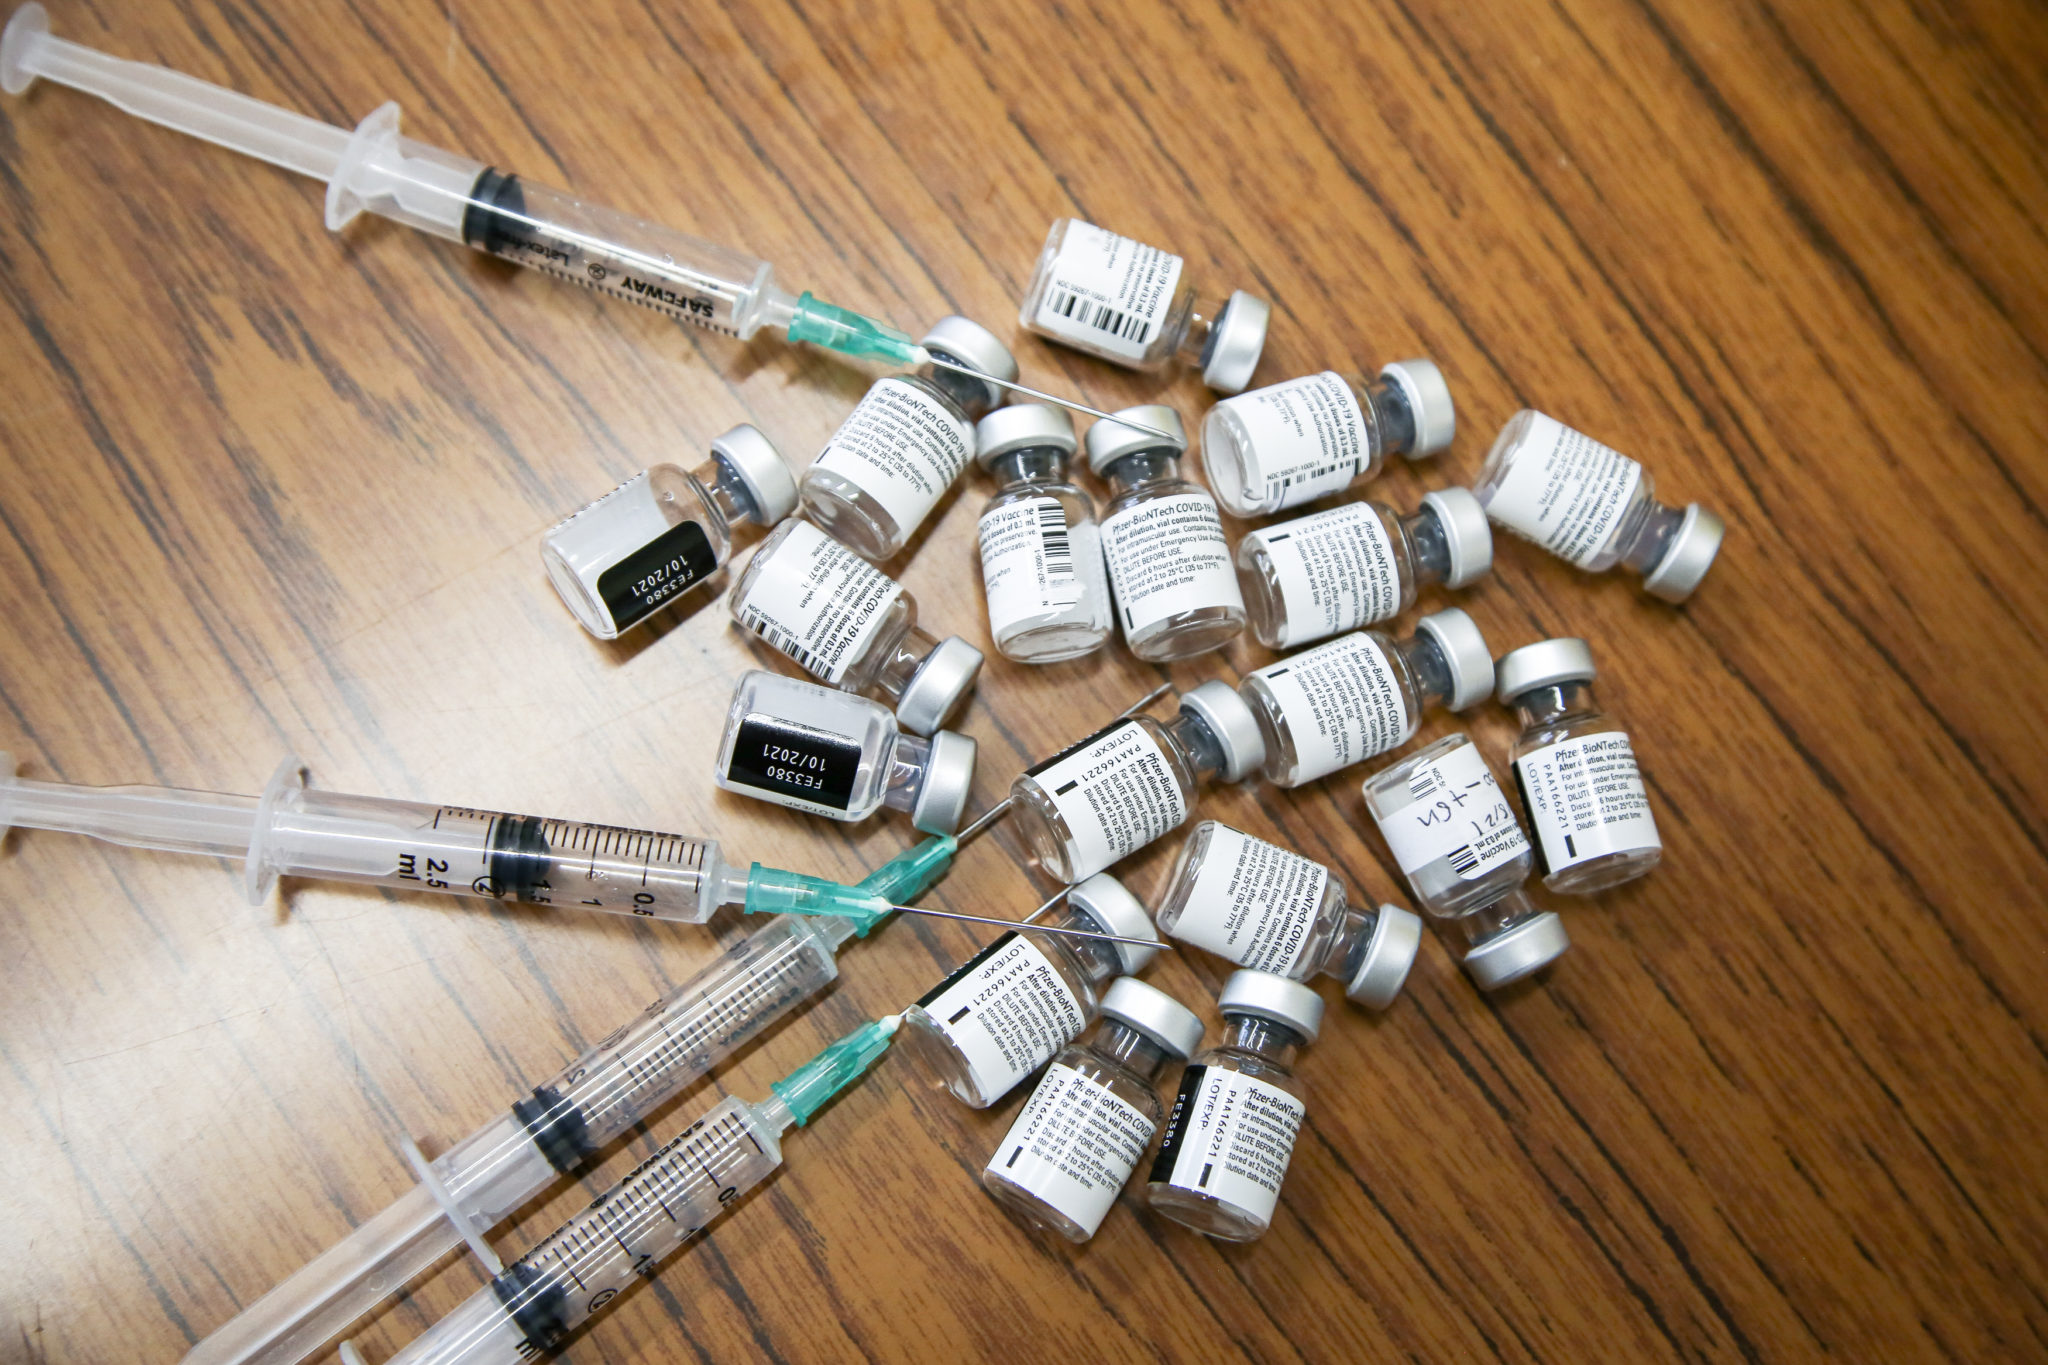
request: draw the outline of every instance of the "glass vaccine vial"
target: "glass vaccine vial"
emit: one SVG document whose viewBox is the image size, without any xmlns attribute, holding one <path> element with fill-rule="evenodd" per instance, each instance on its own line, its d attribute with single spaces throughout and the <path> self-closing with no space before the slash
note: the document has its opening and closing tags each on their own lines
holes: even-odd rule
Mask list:
<svg viewBox="0 0 2048 1365">
<path fill-rule="evenodd" d="M 1652 476 L 1636 461 L 1539 412 L 1525 409 L 1511 417 L 1492 445 L 1474 491 L 1494 522 L 1588 572 L 1603 572 L 1619 563 L 1644 576 L 1644 588 L 1652 594 L 1675 604 L 1687 599 L 1710 569 L 1725 533 L 1721 517 L 1694 502 L 1681 510 L 1656 501 Z"/>
<path fill-rule="evenodd" d="M 1153 918 L 1160 933 L 1204 949 L 1236 965 L 1300 981 L 1319 973 L 1338 978 L 1352 1002 L 1377 1010 L 1387 1009 L 1404 984 L 1419 947 L 1422 920 L 1412 912 L 1390 904 L 1372 908 L 1350 908 L 1344 886 L 1320 863 L 1211 819 L 1197 824 L 1181 849 Z"/>
<path fill-rule="evenodd" d="M 755 427 L 742 423 L 712 441 L 709 458 L 689 471 L 670 463 L 652 466 L 557 523 L 542 540 L 541 558 L 551 583 L 582 627 L 600 639 L 615 639 L 711 576 L 729 558 L 734 528 L 744 521 L 770 527 L 791 513 L 797 502 L 796 482 L 773 444 Z"/>
<path fill-rule="evenodd" d="M 977 749 L 973 738 L 943 730 L 927 738 L 899 733 L 894 716 L 877 703 L 802 680 L 755 669 L 742 677 L 730 704 L 714 774 L 717 784 L 729 791 L 846 822 L 863 820 L 883 806 L 909 812 L 915 827 L 930 834 L 950 834 L 957 828 L 971 789 Z"/>
<path fill-rule="evenodd" d="M 1179 415 L 1165 405 L 1140 405 L 1118 413 L 1178 437 L 1174 443 L 1114 422 L 1097 421 L 1086 434 L 1090 470 L 1108 481 L 1113 492 L 1101 528 L 1103 550 L 1116 612 L 1130 650 L 1139 658 L 1153 663 L 1185 658 L 1221 647 L 1240 633 L 1247 617 L 1215 502 L 1208 492 L 1178 476 L 1178 461 L 1187 449 Z"/>
<path fill-rule="evenodd" d="M 1019 404 L 998 408 L 981 419 L 976 428 L 977 462 L 995 477 L 1000 487 L 981 515 L 978 526 L 980 558 L 993 641 L 1003 657 L 1026 663 L 1048 663 L 1079 657 L 1100 648 L 1113 629 L 1108 583 L 1101 553 L 1101 538 L 1091 498 L 1067 478 L 1068 463 L 1078 447 L 1068 414 L 1046 404 Z"/>
<path fill-rule="evenodd" d="M 1378 477 L 1390 451 L 1416 460 L 1447 449 L 1455 434 L 1455 410 L 1440 369 L 1430 360 L 1416 359 L 1386 365 L 1376 380 L 1328 371 L 1266 387 L 1222 401 L 1211 408 L 1203 424 L 1201 456 L 1209 485 L 1224 508 L 1240 519 L 1271 515 Z"/>
<path fill-rule="evenodd" d="M 1005 932 L 906 1010 L 897 1043 L 932 1082 L 974 1109 L 996 1103 L 1074 1039 L 1096 1015 L 1103 989 L 1116 977 L 1136 974 L 1158 954 L 1158 948 L 1051 934 L 1033 935 L 1028 927 Z M 1048 924 L 1155 941 L 1158 935 L 1140 902 L 1115 878 L 1102 873 L 1074 887 L 1047 919 Z"/>
<path fill-rule="evenodd" d="M 1103 996 L 1098 1025 L 1087 1041 L 1066 1047 L 1052 1062 L 982 1173 L 984 1189 L 1031 1227 L 1079 1244 L 1092 1238 L 1149 1147 L 1165 1116 L 1156 1083 L 1167 1064 L 1185 1061 L 1200 1044 L 1204 1028 L 1200 1018 L 1160 990 L 1129 976 L 1114 980 Z"/>
<path fill-rule="evenodd" d="M 1182 258 L 1072 218 L 1053 223 L 1025 293 L 1018 321 L 1028 330 L 1117 365 L 1134 370 L 1158 370 L 1175 358 L 1200 367 L 1204 384 L 1221 393 L 1241 392 L 1257 367 L 1270 317 L 1269 303 L 1240 289 L 1219 303 L 1198 288 L 1189 277 Z"/>
<path fill-rule="evenodd" d="M 1532 903 L 1522 887 L 1535 862 L 1533 850 L 1476 746 L 1463 734 L 1452 734 L 1373 774 L 1363 785 L 1365 801 L 1409 883 L 1417 904 L 1435 921 L 1457 932 L 1467 944 L 1462 963 L 1480 989 L 1496 990 L 1537 971 L 1569 949 L 1570 941 L 1559 916 Z"/>
<path fill-rule="evenodd" d="M 1317 1039 L 1323 1011 L 1322 997 L 1298 982 L 1254 970 L 1238 970 L 1228 979 L 1217 1000 L 1225 1023 L 1221 1045 L 1199 1054 L 1183 1073 L 1146 1189 L 1146 1203 L 1156 1211 L 1201 1233 L 1226 1241 L 1247 1242 L 1259 1238 L 1269 1228 L 1306 1108 L 1292 1070 L 1301 1048 Z"/>
<path fill-rule="evenodd" d="M 1596 673 L 1590 649 L 1582 639 L 1558 638 L 1519 648 L 1502 657 L 1497 666 L 1499 701 L 1512 710 L 1524 728 L 1512 751 L 1513 771 L 1536 841 L 1545 887 L 1562 894 L 1589 894 L 1643 876 L 1661 861 L 1661 842 L 1628 734 L 1598 708 L 1590 687 Z"/>
<path fill-rule="evenodd" d="M 1424 710 L 1434 704 L 1461 711 L 1493 692 L 1494 664 L 1482 634 L 1467 613 L 1454 607 L 1418 618 L 1415 634 L 1402 641 L 1374 629 L 1356 632 L 1253 671 L 1238 688 L 1255 718 L 1263 740 L 1265 777 L 1277 786 L 1294 788 L 1399 746 L 1415 733 Z"/>
<path fill-rule="evenodd" d="M 1236 566 L 1252 632 L 1260 643 L 1271 649 L 1293 648 L 1395 617 L 1414 605 L 1420 585 L 1434 582 L 1458 590 L 1478 581 L 1492 566 L 1492 537 L 1485 511 L 1469 491 L 1454 488 L 1428 492 L 1416 514 L 1404 518 L 1383 502 L 1355 502 L 1247 533 L 1236 550 Z"/>
<path fill-rule="evenodd" d="M 1012 821 L 1041 865 L 1055 879 L 1070 883 L 1089 877 L 1185 823 L 1195 807 L 1198 781 L 1212 776 L 1238 782 L 1258 768 L 1265 752 L 1257 722 L 1244 700 L 1222 680 L 1211 680 L 1180 696 L 1180 714 L 1168 724 L 1143 715 L 1120 720 L 1020 774 L 1011 785 Z"/>
<path fill-rule="evenodd" d="M 927 364 L 912 375 L 893 375 L 876 381 L 803 475 L 799 492 L 806 514 L 835 538 L 871 560 L 884 560 L 898 552 L 967 466 L 975 452 L 974 424 L 1003 401 L 1006 391 L 988 381 Z M 919 341 L 928 351 L 1005 380 L 1017 379 L 1015 359 L 992 332 L 965 318 L 949 315 Z"/>
<path fill-rule="evenodd" d="M 896 582 L 815 526 L 798 518 L 780 524 L 756 549 L 730 594 L 731 617 L 823 682 L 847 692 L 877 692 L 894 703 L 898 722 L 912 734 L 927 735 L 949 723 L 973 686 L 984 658 L 980 651 L 955 635 L 940 641 L 917 627 L 916 600 Z"/>
</svg>

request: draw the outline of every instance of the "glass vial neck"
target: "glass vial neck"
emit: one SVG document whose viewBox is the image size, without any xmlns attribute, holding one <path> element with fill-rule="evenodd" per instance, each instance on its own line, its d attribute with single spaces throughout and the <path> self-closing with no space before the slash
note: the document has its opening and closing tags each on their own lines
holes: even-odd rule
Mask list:
<svg viewBox="0 0 2048 1365">
<path fill-rule="evenodd" d="M 1030 447 L 1009 451 L 996 456 L 990 461 L 989 468 L 1003 490 L 1023 485 L 1065 482 L 1069 463 L 1067 453 L 1056 447 Z"/>
<path fill-rule="evenodd" d="M 1684 510 L 1649 500 L 1641 518 L 1624 539 L 1620 562 L 1640 575 L 1650 573 L 1665 556 L 1684 519 Z"/>
<path fill-rule="evenodd" d="M 1446 702 L 1453 689 L 1451 669 L 1434 635 L 1419 630 L 1414 636 L 1394 643 L 1394 649 L 1406 665 L 1417 690 L 1421 707 L 1440 706 Z"/>
<path fill-rule="evenodd" d="M 1363 908 L 1346 908 L 1337 932 L 1333 935 L 1319 967 L 1320 971 L 1348 983 L 1354 978 L 1363 962 L 1378 919 L 1377 907 Z"/>
<path fill-rule="evenodd" d="M 1222 745 L 1207 723 L 1194 713 L 1184 710 L 1173 720 L 1164 724 L 1162 728 L 1169 740 L 1176 745 L 1199 779 L 1211 776 L 1221 771 L 1225 762 Z"/>
<path fill-rule="evenodd" d="M 1284 1072 L 1290 1071 L 1305 1040 L 1292 1028 L 1273 1020 L 1248 1015 L 1228 1014 L 1225 1018 L 1221 1048 L 1256 1056 Z"/>
<path fill-rule="evenodd" d="M 1593 697 L 1590 681 L 1576 680 L 1559 684 L 1535 688 L 1512 699 L 1512 709 L 1526 730 L 1551 728 L 1567 721 L 1597 717 L 1601 714 Z"/>
<path fill-rule="evenodd" d="M 1081 967 L 1091 984 L 1100 988 L 1115 977 L 1124 974 L 1122 959 L 1115 944 L 1103 940 L 1081 938 L 1064 935 L 1045 935 L 1036 940 L 1042 948 L 1051 940 L 1069 952 Z M 1064 904 L 1048 919 L 1053 924 L 1098 933 L 1116 933 L 1116 927 L 1101 923 L 1069 904 Z"/>
<path fill-rule="evenodd" d="M 887 645 L 888 652 L 873 684 L 892 702 L 899 700 L 924 661 L 939 642 L 931 635 L 912 624 Z"/>
<path fill-rule="evenodd" d="M 1001 402 L 1001 391 L 989 382 L 953 370 L 927 364 L 919 368 L 915 377 L 951 404 L 968 422 L 977 422 Z M 972 364 L 948 352 L 935 352 L 946 359 L 962 364 Z"/>
<path fill-rule="evenodd" d="M 760 510 L 735 469 L 722 457 L 713 455 L 688 472 L 702 490 L 707 502 L 724 518 L 728 525 L 746 521 L 760 521 Z"/>
<path fill-rule="evenodd" d="M 913 811 L 928 770 L 931 745 L 930 739 L 899 732 L 886 759 L 888 767 L 882 803 L 889 808 L 906 812 Z"/>
<path fill-rule="evenodd" d="M 1166 446 L 1138 451 L 1122 456 L 1110 465 L 1104 475 L 1111 488 L 1114 497 L 1149 485 L 1179 480 L 1178 461 L 1181 452 Z"/>
<path fill-rule="evenodd" d="M 1415 418 L 1404 390 L 1389 379 L 1379 377 L 1357 385 L 1371 434 L 1380 452 L 1404 452 L 1412 448 L 1415 440 Z"/>
<path fill-rule="evenodd" d="M 1395 518 L 1408 544 L 1415 580 L 1419 584 L 1440 583 L 1448 578 L 1451 568 L 1450 548 L 1446 532 L 1433 507 L 1425 506 L 1412 516 Z"/>
<path fill-rule="evenodd" d="M 1466 914 L 1457 921 L 1470 945 L 1476 947 L 1546 912 L 1532 900 L 1524 889 L 1517 887 L 1499 899 Z"/>
<path fill-rule="evenodd" d="M 1182 333 L 1174 346 L 1177 359 L 1192 366 L 1205 367 L 1210 359 L 1216 327 L 1227 305 L 1227 299 L 1202 296 L 1191 289 L 1188 294 L 1188 311 L 1180 324 Z M 1169 317 L 1168 327 L 1175 321 Z"/>
<path fill-rule="evenodd" d="M 1148 1083 L 1154 1082 L 1170 1060 L 1170 1054 L 1154 1040 L 1118 1020 L 1102 1019 L 1095 1036 L 1088 1045 L 1088 1050 L 1105 1061 L 1119 1065 Z"/>
</svg>

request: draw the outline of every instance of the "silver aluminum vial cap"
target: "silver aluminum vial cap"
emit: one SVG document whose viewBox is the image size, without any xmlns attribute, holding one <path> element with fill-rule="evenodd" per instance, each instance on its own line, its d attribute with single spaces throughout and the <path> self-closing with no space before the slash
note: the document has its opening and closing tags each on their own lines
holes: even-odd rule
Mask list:
<svg viewBox="0 0 2048 1365">
<path fill-rule="evenodd" d="M 1101 1000 L 1100 1013 L 1103 1018 L 1117 1020 L 1155 1042 L 1174 1058 L 1185 1061 L 1199 1047 L 1204 1029 L 1200 1018 L 1166 993 L 1133 977 L 1123 976 L 1111 983 Z"/>
<path fill-rule="evenodd" d="M 1644 587 L 1651 594 L 1674 604 L 1685 601 L 1697 587 L 1713 563 L 1724 537 L 1725 524 L 1719 515 L 1694 502 L 1687 507 L 1680 527 L 1662 558 L 1644 579 Z"/>
<path fill-rule="evenodd" d="M 1324 1008 L 1324 1001 L 1315 991 L 1300 983 L 1269 973 L 1241 968 L 1229 977 L 1217 999 L 1221 1013 L 1253 1016 L 1282 1024 L 1301 1034 L 1305 1041 L 1312 1043 L 1317 1039 Z"/>
<path fill-rule="evenodd" d="M 1402 988 L 1418 953 L 1422 934 L 1422 922 L 1419 916 L 1399 906 L 1383 903 L 1378 909 L 1376 922 L 1362 961 L 1346 988 L 1347 997 L 1364 1007 L 1382 1011 L 1389 1006 Z"/>
<path fill-rule="evenodd" d="M 1493 538 L 1485 511 L 1475 495 L 1465 488 L 1449 488 L 1426 493 L 1421 501 L 1433 514 L 1443 531 L 1449 555 L 1449 570 L 1443 586 L 1462 590 L 1490 571 L 1493 559 Z"/>
<path fill-rule="evenodd" d="M 920 341 L 920 345 L 974 369 L 1007 381 L 1016 381 L 1019 371 L 1015 358 L 999 338 L 982 325 L 962 316 L 950 315 L 939 320 Z M 988 406 L 994 407 L 1005 402 L 1008 391 L 995 384 L 985 384 Z"/>
<path fill-rule="evenodd" d="M 1512 705 L 1514 699 L 1536 688 L 1572 682 L 1591 682 L 1596 676 L 1594 661 L 1586 641 L 1573 637 L 1559 637 L 1520 647 L 1501 657 L 1495 665 L 1497 699 L 1504 705 Z"/>
<path fill-rule="evenodd" d="M 1444 704 L 1453 711 L 1463 710 L 1486 698 L 1495 688 L 1495 667 L 1486 641 L 1473 619 L 1462 609 L 1453 607 L 1423 616 L 1416 623 L 1418 632 L 1427 633 L 1437 644 L 1449 667 L 1451 678 L 1451 692 Z"/>
<path fill-rule="evenodd" d="M 1122 937 L 1158 940 L 1157 930 L 1144 907 L 1120 881 L 1108 873 L 1097 873 L 1072 887 L 1067 894 L 1067 904 L 1092 923 L 1097 930 Z M 1159 948 L 1120 943 L 1114 945 L 1125 975 L 1136 974 L 1159 954 Z"/>
<path fill-rule="evenodd" d="M 935 645 L 912 676 L 897 702 L 896 713 L 900 726 L 914 734 L 928 735 L 950 722 L 974 684 L 984 660 L 983 652 L 956 636 L 949 636 Z"/>
<path fill-rule="evenodd" d="M 1071 457 L 1078 447 L 1071 418 L 1065 410 L 1043 403 L 1019 403 L 994 409 L 976 424 L 976 460 L 986 469 L 996 456 L 1020 449 L 1055 447 Z"/>
<path fill-rule="evenodd" d="M 1186 455 L 1188 444 L 1184 426 L 1178 413 L 1168 405 L 1146 404 L 1120 409 L 1117 414 L 1179 437 L 1176 444 L 1168 445 L 1152 434 L 1120 423 L 1098 420 L 1088 430 L 1085 441 L 1089 467 L 1098 476 L 1104 475 L 1109 465 L 1123 456 L 1144 451 L 1165 449 L 1176 456 Z"/>
<path fill-rule="evenodd" d="M 711 452 L 731 468 L 744 486 L 756 510 L 755 521 L 764 526 L 773 526 L 791 514 L 798 503 L 798 485 L 773 443 L 753 425 L 742 423 L 722 434 L 711 443 Z"/>
<path fill-rule="evenodd" d="M 1570 939 L 1559 916 L 1553 912 L 1546 912 L 1522 922 L 1470 950 L 1464 958 L 1464 965 L 1478 987 L 1488 991 L 1496 990 L 1533 973 L 1556 959 L 1570 948 Z"/>
<path fill-rule="evenodd" d="M 1226 781 L 1236 782 L 1258 769 L 1265 761 L 1265 744 L 1253 712 L 1240 695 L 1224 680 L 1212 679 L 1181 695 L 1179 703 L 1182 710 L 1196 715 L 1217 739 L 1223 758 L 1223 766 L 1219 775 Z"/>
<path fill-rule="evenodd" d="M 1230 396 L 1241 392 L 1249 382 L 1261 356 L 1270 320 L 1271 308 L 1268 302 L 1245 291 L 1233 292 L 1215 323 L 1205 351 L 1203 382 L 1210 389 Z"/>
<path fill-rule="evenodd" d="M 925 769 L 912 810 L 912 822 L 915 828 L 930 834 L 951 834 L 956 830 L 969 799 L 978 747 L 973 738 L 951 731 L 942 730 L 933 735 Z"/>
<path fill-rule="evenodd" d="M 1427 457 L 1448 448 L 1455 436 L 1455 409 L 1448 386 L 1438 366 L 1428 359 L 1413 359 L 1387 364 L 1379 373 L 1400 389 L 1408 404 L 1413 425 L 1413 438 L 1403 455 L 1411 460 Z"/>
</svg>

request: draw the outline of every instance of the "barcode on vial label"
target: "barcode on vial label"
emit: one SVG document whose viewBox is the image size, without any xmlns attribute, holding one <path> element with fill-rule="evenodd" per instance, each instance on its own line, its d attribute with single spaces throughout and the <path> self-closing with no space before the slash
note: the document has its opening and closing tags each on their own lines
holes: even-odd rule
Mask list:
<svg viewBox="0 0 2048 1365">
<path fill-rule="evenodd" d="M 1064 509 L 1057 501 L 1047 500 L 1038 509 L 1038 528 L 1043 550 L 1047 587 L 1064 586 L 1073 580 L 1075 573 L 1069 532 Z"/>
<path fill-rule="evenodd" d="M 1422 767 L 1409 776 L 1409 790 L 1411 801 L 1418 802 L 1433 797 L 1440 791 L 1447 789 L 1448 784 L 1438 765 L 1430 764 Z"/>
<path fill-rule="evenodd" d="M 792 635 L 764 617 L 750 605 L 741 609 L 741 623 L 814 676 L 825 677 L 829 669 L 811 652 Z"/>
<path fill-rule="evenodd" d="M 1444 855 L 1454 871 L 1461 877 L 1469 876 L 1479 865 L 1479 859 L 1469 844 L 1462 844 Z"/>
<path fill-rule="evenodd" d="M 1046 311 L 1126 341 L 1142 344 L 1149 340 L 1152 329 L 1151 321 L 1139 315 L 1123 312 L 1067 289 L 1057 289 L 1045 305 Z"/>
</svg>

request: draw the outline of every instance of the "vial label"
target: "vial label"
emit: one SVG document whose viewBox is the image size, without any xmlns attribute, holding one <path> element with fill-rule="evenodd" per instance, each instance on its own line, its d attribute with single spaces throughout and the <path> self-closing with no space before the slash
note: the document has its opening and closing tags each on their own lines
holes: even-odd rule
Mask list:
<svg viewBox="0 0 2048 1365">
<path fill-rule="evenodd" d="M 992 633 L 999 638 L 1018 624 L 1079 605 L 1084 595 L 1084 583 L 1077 570 L 1077 555 L 1099 554 L 1099 538 L 1093 523 L 1070 529 L 1062 503 L 1053 497 L 1023 499 L 984 513 L 979 522 L 979 546 Z"/>
<path fill-rule="evenodd" d="M 1515 773 L 1531 823 L 1538 835 L 1538 851 L 1546 877 L 1609 853 L 1662 848 L 1630 740 L 1625 733 L 1608 732 L 1562 741 L 1522 756 L 1514 762 Z"/>
<path fill-rule="evenodd" d="M 1290 647 L 1389 619 L 1400 612 L 1401 578 L 1392 540 L 1378 511 L 1370 503 L 1354 503 L 1249 533 L 1246 539 L 1266 550 L 1279 588 L 1283 618 L 1280 645 Z"/>
<path fill-rule="evenodd" d="M 1303 1102 L 1275 1085 L 1234 1070 L 1208 1065 L 1190 1065 L 1184 1072 L 1150 1181 L 1208 1194 L 1265 1224 L 1271 1221 L 1305 1110 Z"/>
<path fill-rule="evenodd" d="M 716 553 L 703 527 L 693 520 L 676 524 L 602 572 L 597 579 L 598 593 L 616 629 L 622 631 L 641 621 L 670 600 L 711 575 L 718 567 Z"/>
<path fill-rule="evenodd" d="M 1180 916 L 1170 932 L 1172 936 L 1244 967 L 1291 977 L 1299 967 L 1328 883 L 1329 871 L 1322 865 L 1276 845 L 1222 825 L 1216 825 Z"/>
<path fill-rule="evenodd" d="M 1128 636 L 1177 613 L 1213 606 L 1242 607 L 1242 599 L 1215 502 L 1206 492 L 1191 492 L 1141 502 L 1121 510 L 1102 523 L 1103 547 L 1113 593 Z"/>
<path fill-rule="evenodd" d="M 864 652 L 890 609 L 902 595 L 902 587 L 812 524 L 799 521 L 756 577 L 737 614 L 740 622 L 819 679 L 836 687 Z"/>
<path fill-rule="evenodd" d="M 888 377 L 874 383 L 813 464 L 818 468 L 845 478 L 882 505 L 904 535 L 919 525 L 963 470 L 974 452 L 973 426 L 936 397 L 903 378 Z"/>
<path fill-rule="evenodd" d="M 1093 1236 L 1139 1162 L 1157 1129 L 1154 1120 L 1089 1076 L 1057 1062 L 1049 1068 L 986 1168 L 1030 1193 Z"/>
<path fill-rule="evenodd" d="M 1042 950 L 1013 930 L 1002 935 L 917 1002 L 939 1032 L 965 1060 L 975 1091 L 993 1103 L 1077 1037 L 1086 1022 L 1086 1009 Z"/>
<path fill-rule="evenodd" d="M 1172 767 L 1155 739 L 1136 721 L 1120 721 L 1028 771 L 1068 826 L 1072 880 L 1079 881 L 1098 872 L 1185 822 L 1190 812 Z"/>
<path fill-rule="evenodd" d="M 1257 670 L 1251 675 L 1262 679 L 1270 690 L 1297 755 L 1295 785 L 1311 781 L 1399 745 L 1414 728 L 1395 669 L 1380 642 L 1370 633 L 1357 633 Z"/>
<path fill-rule="evenodd" d="M 1641 483 L 1642 468 L 1636 461 L 1543 414 L 1535 414 L 1506 475 L 1485 503 L 1488 515 L 1514 533 L 1582 568 L 1594 568 Z"/>
<path fill-rule="evenodd" d="M 1371 463 L 1365 419 L 1349 383 L 1339 374 L 1329 371 L 1263 388 L 1219 403 L 1241 423 L 1242 478 L 1248 498 L 1260 489 L 1265 510 L 1274 513 L 1346 488 Z"/>
<path fill-rule="evenodd" d="M 1042 332 L 1127 362 L 1142 362 L 1170 312 L 1183 268 L 1182 258 L 1074 219 L 1070 221 L 1048 273 L 1037 310 L 1029 324 Z"/>
<path fill-rule="evenodd" d="M 768 714 L 751 713 L 740 722 L 725 775 L 730 784 L 745 787 L 778 803 L 819 813 L 842 812 L 849 810 L 862 757 L 862 736 L 833 731 L 817 725 Z"/>
<path fill-rule="evenodd" d="M 1378 819 L 1379 827 L 1404 874 L 1412 874 L 1443 859 L 1459 879 L 1475 880 L 1519 856 L 1530 845 L 1505 797 L 1475 745 L 1457 746 L 1430 763 L 1418 767 L 1408 776 L 1409 805 Z"/>
</svg>

